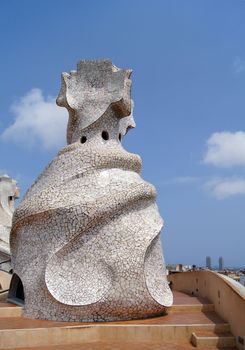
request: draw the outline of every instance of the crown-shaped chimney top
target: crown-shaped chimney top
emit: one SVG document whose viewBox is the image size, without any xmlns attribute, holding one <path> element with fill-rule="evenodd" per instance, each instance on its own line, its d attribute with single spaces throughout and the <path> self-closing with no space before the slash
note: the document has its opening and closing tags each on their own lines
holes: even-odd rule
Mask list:
<svg viewBox="0 0 245 350">
<path fill-rule="evenodd" d="M 72 136 L 76 128 L 83 130 L 104 115 L 109 108 L 112 108 L 119 119 L 130 115 L 131 111 L 131 83 L 130 76 L 132 71 L 117 68 L 111 61 L 107 60 L 83 60 L 78 63 L 77 70 L 69 73 L 62 73 L 62 78 L 61 89 L 57 99 L 57 105 L 66 107 L 69 113 L 69 119 L 67 131 L 67 140 L 68 144 L 72 142 Z"/>
</svg>

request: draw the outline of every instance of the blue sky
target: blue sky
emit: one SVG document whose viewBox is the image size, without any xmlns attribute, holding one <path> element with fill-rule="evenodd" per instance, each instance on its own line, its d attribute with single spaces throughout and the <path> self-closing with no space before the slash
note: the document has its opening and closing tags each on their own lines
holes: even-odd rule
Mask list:
<svg viewBox="0 0 245 350">
<path fill-rule="evenodd" d="M 66 111 L 55 106 L 54 101 L 60 89 L 60 72 L 74 70 L 79 59 L 111 58 L 114 64 L 121 68 L 132 68 L 134 115 L 137 126 L 125 139 L 124 144 L 126 149 L 141 156 L 143 160 L 143 177 L 157 187 L 160 211 L 165 221 L 165 227 L 162 233 L 165 259 L 168 263 L 205 264 L 205 255 L 211 255 L 213 264 L 217 264 L 220 254 L 228 266 L 244 266 L 245 226 L 245 1 L 239 0 L 158 0 L 126 0 L 122 1 L 68 0 L 39 1 L 25 0 L 2 0 L 0 6 L 1 73 L 0 106 L 0 171 L 17 179 L 23 195 L 37 176 L 63 145 L 66 119 Z"/>
</svg>

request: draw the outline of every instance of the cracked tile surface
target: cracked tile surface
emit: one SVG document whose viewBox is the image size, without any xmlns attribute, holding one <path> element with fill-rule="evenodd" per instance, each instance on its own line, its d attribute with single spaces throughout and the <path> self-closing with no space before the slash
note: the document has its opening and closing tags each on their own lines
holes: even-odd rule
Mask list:
<svg viewBox="0 0 245 350">
<path fill-rule="evenodd" d="M 155 188 L 140 177 L 141 161 L 140 156 L 126 152 L 120 142 L 129 129 L 135 126 L 131 111 L 130 89 L 131 83 L 130 77 L 131 71 L 118 69 L 108 59 L 99 61 L 79 61 L 77 71 L 62 74 L 62 87 L 57 100 L 58 104 L 67 108 L 69 112 L 67 135 L 68 145 L 62 149 L 29 189 L 22 202 L 15 212 L 11 234 L 11 247 L 14 272 L 22 279 L 25 295 L 25 315 L 29 317 L 65 321 L 112 321 L 151 317 L 164 314 L 166 307 L 172 305 L 172 294 L 168 286 L 160 238 L 160 233 L 163 223 L 155 201 L 156 193 Z"/>
</svg>

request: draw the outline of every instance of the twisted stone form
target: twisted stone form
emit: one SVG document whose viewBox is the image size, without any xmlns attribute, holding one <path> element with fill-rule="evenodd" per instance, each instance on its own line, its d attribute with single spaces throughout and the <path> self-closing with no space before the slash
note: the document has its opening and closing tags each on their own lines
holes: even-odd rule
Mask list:
<svg viewBox="0 0 245 350">
<path fill-rule="evenodd" d="M 77 71 L 62 74 L 62 87 L 56 103 L 68 109 L 69 117 L 67 132 L 68 145 L 61 150 L 28 191 L 23 201 L 15 212 L 11 237 L 12 260 L 14 271 L 22 280 L 25 296 L 25 315 L 36 318 L 71 321 L 110 321 L 143 318 L 163 314 L 166 308 L 172 304 L 172 294 L 168 286 L 161 248 L 160 233 L 163 223 L 155 203 L 155 188 L 140 178 L 141 160 L 139 156 L 125 151 L 120 142 L 129 129 L 135 126 L 131 110 L 130 88 L 131 84 L 130 76 L 131 71 L 117 68 L 108 59 L 98 61 L 79 61 Z"/>
<path fill-rule="evenodd" d="M 4 261 L 10 260 L 10 256 L 9 237 L 12 224 L 12 218 L 14 210 L 14 201 L 18 198 L 19 194 L 19 190 L 17 186 L 17 182 L 9 177 L 8 175 L 2 175 L 0 178 L 0 263 Z M 10 270 L 10 263 L 5 263 L 0 265 L 0 269 Z"/>
</svg>

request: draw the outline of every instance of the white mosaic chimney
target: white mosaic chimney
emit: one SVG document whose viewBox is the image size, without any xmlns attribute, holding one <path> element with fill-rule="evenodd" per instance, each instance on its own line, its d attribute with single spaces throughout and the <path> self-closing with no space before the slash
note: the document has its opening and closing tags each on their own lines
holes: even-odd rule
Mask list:
<svg viewBox="0 0 245 350">
<path fill-rule="evenodd" d="M 14 201 L 18 198 L 19 194 L 19 189 L 18 189 L 16 181 L 12 179 L 7 175 L 2 175 L 0 178 L 0 263 L 5 261 L 10 260 L 10 256 L 9 237 L 12 224 L 12 218 L 14 210 Z M 0 267 L 1 269 L 10 268 L 10 264 L 1 264 Z"/>
<path fill-rule="evenodd" d="M 76 71 L 62 74 L 62 86 L 56 104 L 66 107 L 69 113 L 67 136 L 68 145 L 62 149 L 34 183 L 15 212 L 11 237 L 11 249 L 13 256 L 13 269 L 23 283 L 25 296 L 24 312 L 26 316 L 35 318 L 70 321 L 107 321 L 124 320 L 150 317 L 163 314 L 172 303 L 172 294 L 168 286 L 162 252 L 160 234 L 163 223 L 155 201 L 156 193 L 155 188 L 140 177 L 141 161 L 140 156 L 126 152 L 121 142 L 127 131 L 135 125 L 131 112 L 130 81 L 131 70 L 120 69 L 113 65 L 109 59 L 97 61 L 79 61 Z"/>
</svg>

